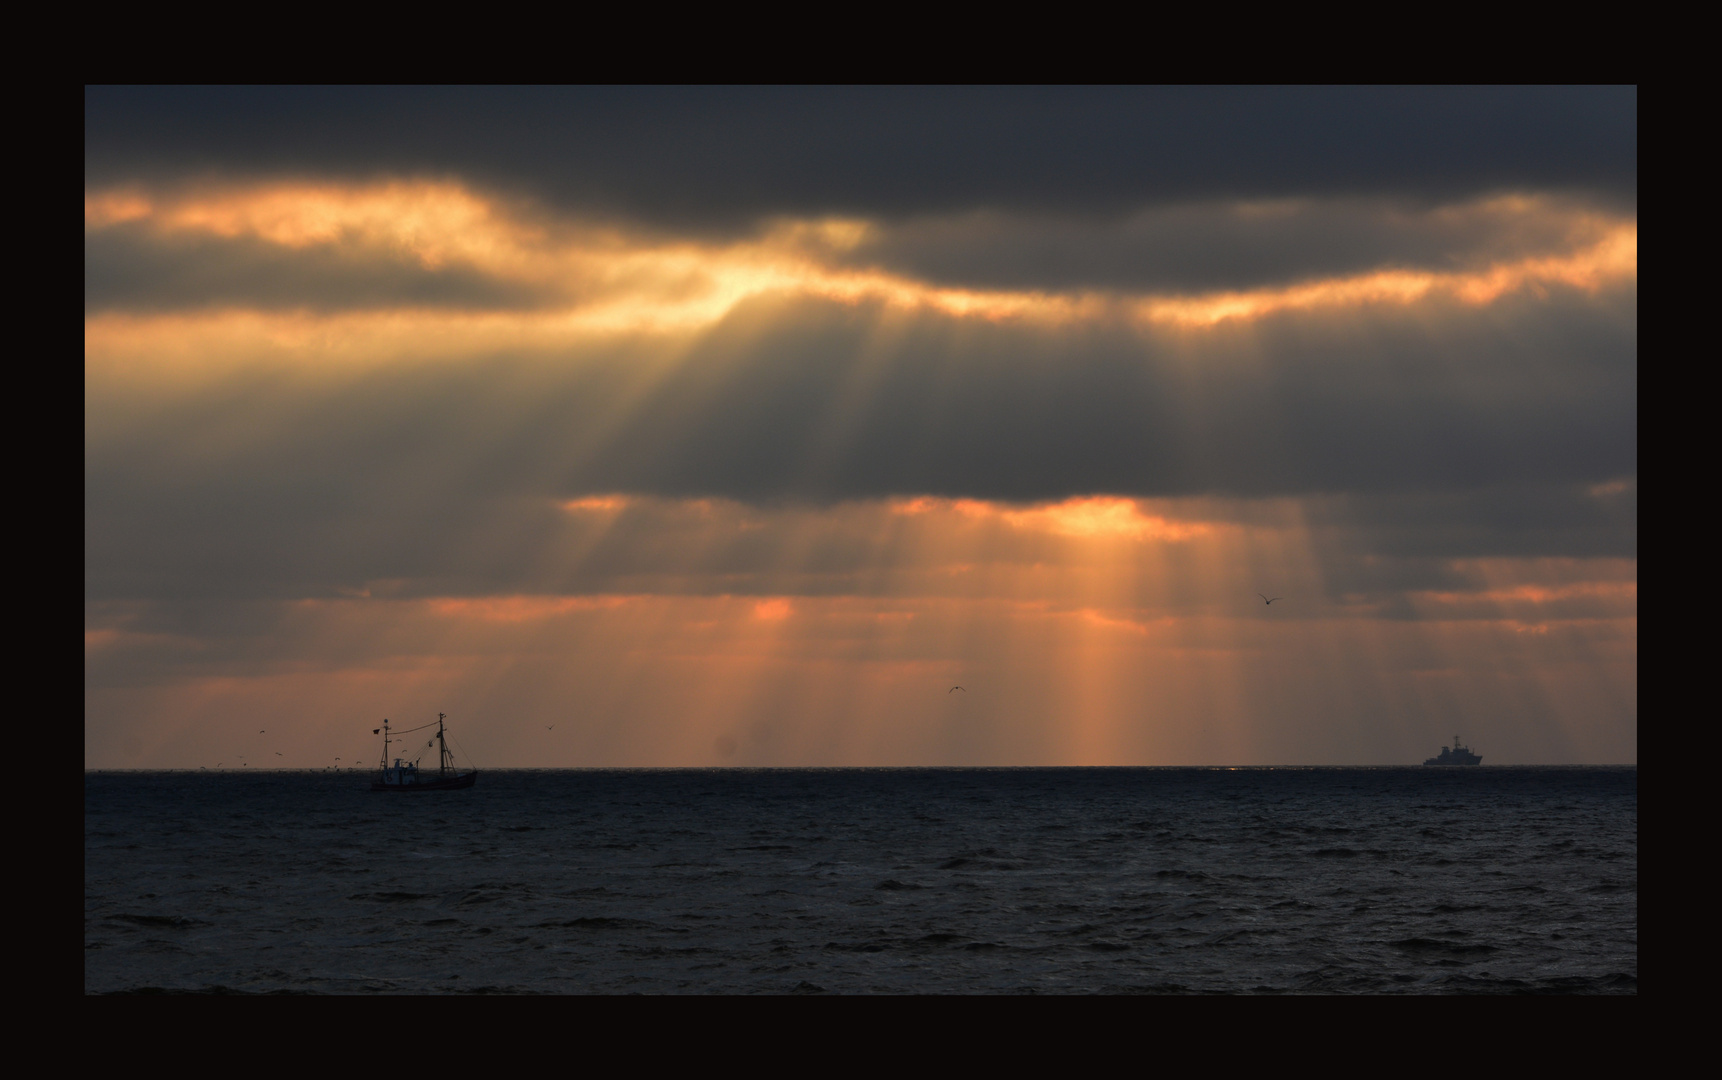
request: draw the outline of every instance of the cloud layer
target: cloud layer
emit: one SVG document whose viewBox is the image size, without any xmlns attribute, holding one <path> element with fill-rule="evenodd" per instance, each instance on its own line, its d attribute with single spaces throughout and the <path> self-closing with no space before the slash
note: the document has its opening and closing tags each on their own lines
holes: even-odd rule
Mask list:
<svg viewBox="0 0 1722 1080">
<path fill-rule="evenodd" d="M 359 181 L 379 175 L 448 176 L 540 198 L 567 210 L 625 217 L 677 229 L 733 229 L 767 216 L 897 217 L 991 209 L 1091 215 L 1190 201 L 1366 194 L 1446 200 L 1501 190 L 1587 190 L 1631 203 L 1636 197 L 1636 90 L 1632 88 L 1347 89 L 962 88 L 450 89 L 250 89 L 94 88 L 86 91 L 86 183 L 100 186 L 146 178 L 324 175 Z"/>
</svg>

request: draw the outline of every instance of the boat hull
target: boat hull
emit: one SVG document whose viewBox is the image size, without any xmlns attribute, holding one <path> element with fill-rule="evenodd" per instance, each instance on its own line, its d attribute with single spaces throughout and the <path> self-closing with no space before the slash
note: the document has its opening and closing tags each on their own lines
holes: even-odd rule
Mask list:
<svg viewBox="0 0 1722 1080">
<path fill-rule="evenodd" d="M 372 781 L 370 791 L 410 792 L 454 790 L 474 787 L 477 773 L 474 771 L 447 777 L 421 778 L 412 782 L 400 783 L 389 783 L 379 779 Z"/>
</svg>

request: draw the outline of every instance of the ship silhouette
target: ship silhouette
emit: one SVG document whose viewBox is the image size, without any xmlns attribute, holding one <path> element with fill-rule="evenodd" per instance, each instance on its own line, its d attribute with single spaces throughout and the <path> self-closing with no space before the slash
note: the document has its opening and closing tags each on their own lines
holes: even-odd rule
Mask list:
<svg viewBox="0 0 1722 1080">
<path fill-rule="evenodd" d="M 445 714 L 438 713 L 436 743 L 440 744 L 439 765 L 436 770 L 421 770 L 417 760 L 408 761 L 403 758 L 396 758 L 392 767 L 388 764 L 391 733 L 389 722 L 385 720 L 380 731 L 384 737 L 382 765 L 371 783 L 371 791 L 427 791 L 460 789 L 472 787 L 476 780 L 476 769 L 463 772 L 456 769 L 452 752 L 448 749 L 443 724 Z M 397 736 L 431 727 L 427 724 L 420 727 L 392 733 Z"/>
<path fill-rule="evenodd" d="M 1460 743 L 1459 738 L 1456 734 L 1453 747 L 1442 747 L 1438 756 L 1424 761 L 1424 766 L 1457 766 L 1480 765 L 1482 758 Z"/>
</svg>

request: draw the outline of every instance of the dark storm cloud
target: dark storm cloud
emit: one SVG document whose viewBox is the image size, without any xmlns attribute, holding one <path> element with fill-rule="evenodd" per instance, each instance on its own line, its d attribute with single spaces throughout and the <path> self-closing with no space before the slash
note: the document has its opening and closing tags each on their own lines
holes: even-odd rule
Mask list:
<svg viewBox="0 0 1722 1080">
<path fill-rule="evenodd" d="M 567 208 L 686 227 L 735 228 L 768 216 L 842 214 L 888 218 L 984 208 L 1080 215 L 1107 214 L 1169 202 L 1335 195 L 1384 195 L 1444 200 L 1504 189 L 1583 190 L 1631 205 L 1636 199 L 1636 88 L 895 88 L 443 89 L 93 88 L 86 91 L 86 185 L 168 181 L 181 177 L 449 175 L 534 196 Z"/>
<path fill-rule="evenodd" d="M 232 306 L 259 309 L 303 308 L 323 311 L 404 306 L 455 309 L 528 307 L 549 300 L 551 290 L 506 280 L 460 263 L 429 269 L 408 253 L 380 251 L 371 246 L 320 244 L 294 249 L 252 237 L 218 237 L 205 234 L 162 235 L 143 226 L 123 225 L 85 232 L 85 313 L 107 310 L 168 311 Z"/>
</svg>

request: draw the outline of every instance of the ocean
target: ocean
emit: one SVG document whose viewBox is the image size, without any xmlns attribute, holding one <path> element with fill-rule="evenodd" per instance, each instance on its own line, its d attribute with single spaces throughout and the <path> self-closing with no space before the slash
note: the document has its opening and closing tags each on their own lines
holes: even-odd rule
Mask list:
<svg viewBox="0 0 1722 1080">
<path fill-rule="evenodd" d="M 464 792 L 370 793 L 365 772 L 87 772 L 85 776 L 85 993 L 556 994 L 1446 994 L 1637 993 L 1636 767 L 1481 767 L 1471 768 L 1066 768 L 493 770 Z"/>
</svg>

